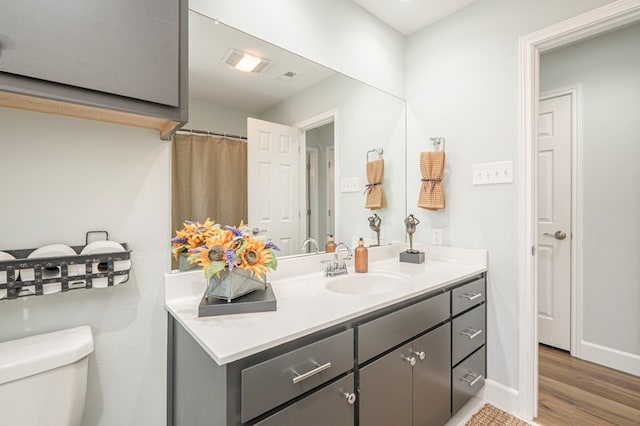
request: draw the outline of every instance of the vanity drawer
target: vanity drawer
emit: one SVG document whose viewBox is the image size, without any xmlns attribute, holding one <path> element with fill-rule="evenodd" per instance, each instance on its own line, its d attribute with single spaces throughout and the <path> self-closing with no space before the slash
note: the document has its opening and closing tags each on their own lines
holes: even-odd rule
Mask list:
<svg viewBox="0 0 640 426">
<path fill-rule="evenodd" d="M 287 426 L 291 425 L 322 426 L 330 425 L 335 426 L 353 426 L 354 422 L 355 400 L 354 379 L 353 373 L 317 391 L 284 409 L 256 424 L 256 426 Z"/>
<path fill-rule="evenodd" d="M 482 348 L 455 368 L 452 372 L 452 404 L 453 414 L 460 410 L 467 402 L 472 397 L 483 387 L 485 379 L 485 348 Z"/>
<path fill-rule="evenodd" d="M 449 293 L 443 293 L 366 323 L 358 327 L 358 363 L 362 363 L 391 348 L 448 319 L 449 315 Z"/>
<path fill-rule="evenodd" d="M 485 279 L 484 277 L 452 290 L 452 315 L 454 316 L 476 305 L 485 301 Z"/>
<path fill-rule="evenodd" d="M 354 356 L 353 351 L 355 338 L 351 329 L 263 362 L 242 370 L 241 377 L 241 419 L 245 422 L 299 395 L 312 389 L 352 368 Z"/>
<path fill-rule="evenodd" d="M 485 327 L 485 305 L 483 304 L 453 320 L 452 331 L 452 365 L 454 366 L 471 353 L 485 343 L 486 328 Z"/>
</svg>

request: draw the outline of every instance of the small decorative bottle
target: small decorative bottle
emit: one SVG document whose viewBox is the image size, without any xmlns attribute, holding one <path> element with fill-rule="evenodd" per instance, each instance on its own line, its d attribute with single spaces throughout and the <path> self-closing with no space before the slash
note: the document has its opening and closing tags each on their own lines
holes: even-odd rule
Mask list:
<svg viewBox="0 0 640 426">
<path fill-rule="evenodd" d="M 328 240 L 325 247 L 325 252 L 328 253 L 334 253 L 336 249 L 336 245 L 337 246 L 334 240 L 334 238 L 332 234 L 328 234 Z"/>
<path fill-rule="evenodd" d="M 362 238 L 359 238 L 358 246 L 355 250 L 355 271 L 359 273 L 364 273 L 368 272 L 368 249 L 364 246 L 364 242 Z"/>
</svg>

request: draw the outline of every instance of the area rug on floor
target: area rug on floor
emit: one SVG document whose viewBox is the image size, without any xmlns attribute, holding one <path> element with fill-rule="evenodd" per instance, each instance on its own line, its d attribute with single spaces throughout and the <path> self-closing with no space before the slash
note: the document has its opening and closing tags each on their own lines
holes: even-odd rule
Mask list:
<svg viewBox="0 0 640 426">
<path fill-rule="evenodd" d="M 486 404 L 477 412 L 476 412 L 466 424 L 466 426 L 485 426 L 494 425 L 517 426 L 528 426 L 530 424 L 490 404 Z"/>
</svg>

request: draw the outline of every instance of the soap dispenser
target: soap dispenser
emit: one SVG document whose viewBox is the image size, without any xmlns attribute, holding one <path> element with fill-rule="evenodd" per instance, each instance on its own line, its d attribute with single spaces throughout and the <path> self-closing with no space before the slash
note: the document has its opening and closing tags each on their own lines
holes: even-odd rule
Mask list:
<svg viewBox="0 0 640 426">
<path fill-rule="evenodd" d="M 334 253 L 336 249 L 336 245 L 337 246 L 334 240 L 334 238 L 332 234 L 328 234 L 328 240 L 325 247 L 325 252 L 328 253 Z"/>
<path fill-rule="evenodd" d="M 355 271 L 359 273 L 364 273 L 368 272 L 368 249 L 364 245 L 363 237 L 358 240 L 358 246 L 355 250 Z"/>
</svg>

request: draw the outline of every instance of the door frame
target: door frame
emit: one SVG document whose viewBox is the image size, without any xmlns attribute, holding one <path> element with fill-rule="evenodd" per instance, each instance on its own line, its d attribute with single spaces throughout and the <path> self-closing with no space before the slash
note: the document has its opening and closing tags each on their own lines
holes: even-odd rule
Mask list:
<svg viewBox="0 0 640 426">
<path fill-rule="evenodd" d="M 319 237 L 318 234 L 320 212 L 318 210 L 318 189 L 319 181 L 318 177 L 319 167 L 319 150 L 315 147 L 310 147 L 305 149 L 309 157 L 309 168 L 304 175 L 309 177 L 309 182 L 306 182 L 308 189 L 308 205 L 309 209 L 312 213 L 310 215 L 305 212 L 305 217 L 310 218 L 312 223 L 307 224 L 307 229 L 305 229 L 305 239 L 311 236 L 315 235 Z M 308 229 L 309 233 L 309 235 L 306 235 Z"/>
<path fill-rule="evenodd" d="M 582 110 L 581 106 L 582 92 L 582 84 L 577 84 L 540 93 L 540 102 L 546 100 L 568 95 L 571 97 L 571 124 L 571 146 L 570 150 L 571 156 L 571 218 L 570 241 L 571 245 L 570 268 L 570 350 L 571 356 L 580 357 L 580 343 L 582 339 L 582 309 L 582 227 L 583 219 L 581 206 L 583 205 L 583 184 L 582 180 L 583 174 Z M 538 196 L 536 187 L 536 204 Z"/>
<path fill-rule="evenodd" d="M 538 399 L 537 296 L 537 258 L 534 253 L 537 242 L 537 205 L 536 200 L 537 186 L 537 128 L 538 106 L 540 97 L 539 84 L 540 53 L 615 29 L 630 23 L 640 20 L 640 0 L 619 0 L 519 38 L 519 144 L 521 165 L 520 169 L 519 202 L 519 280 L 520 284 L 519 299 L 519 380 L 518 404 L 519 415 L 525 419 L 532 420 L 537 414 Z"/>
<path fill-rule="evenodd" d="M 295 124 L 293 126 L 299 128 L 299 142 L 301 161 L 301 165 L 300 176 L 306 176 L 306 172 L 304 168 L 306 164 L 306 132 L 313 129 L 333 122 L 334 126 L 334 131 L 333 135 L 334 141 L 334 165 L 336 172 L 339 158 L 338 127 L 338 109 L 331 109 Z M 306 185 L 301 185 L 301 212 L 306 209 Z M 338 217 L 339 207 L 339 198 L 336 196 L 334 201 L 335 205 L 334 220 Z M 300 222 L 301 235 L 306 235 L 306 214 L 304 214 L 305 220 Z M 334 187 L 334 193 L 339 195 L 338 188 L 338 180 L 337 178 Z M 321 249 L 325 245 L 320 241 L 317 241 Z M 333 235 L 336 241 L 340 241 L 337 235 Z M 335 231 L 337 234 L 337 225 Z"/>
</svg>

